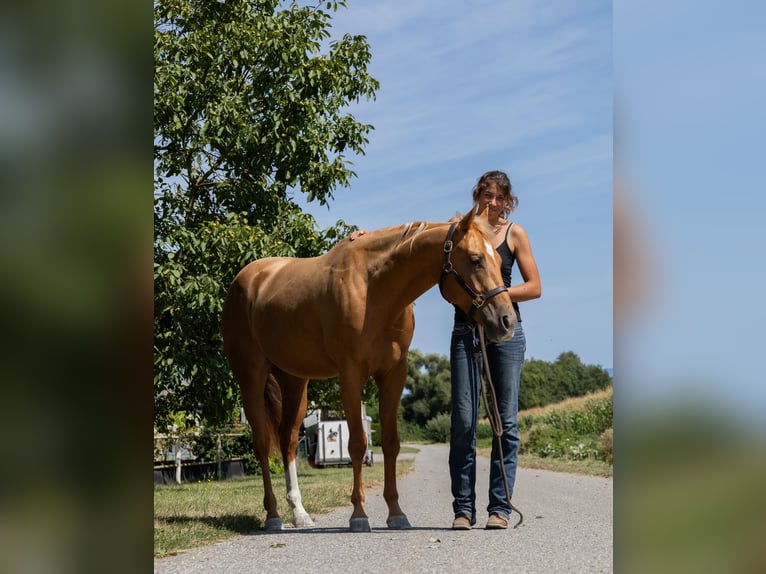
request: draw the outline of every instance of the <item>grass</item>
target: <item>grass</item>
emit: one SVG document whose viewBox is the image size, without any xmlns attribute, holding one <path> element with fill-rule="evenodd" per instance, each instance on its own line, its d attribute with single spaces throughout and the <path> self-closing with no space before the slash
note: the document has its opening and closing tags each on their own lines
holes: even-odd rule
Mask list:
<svg viewBox="0 0 766 574">
<path fill-rule="evenodd" d="M 550 426 L 551 421 L 563 422 L 577 420 L 588 422 L 588 415 L 597 404 L 612 400 L 613 390 L 611 387 L 602 391 L 595 392 L 581 397 L 571 398 L 555 404 L 520 411 L 518 417 L 520 421 L 522 452 L 519 456 L 519 466 L 526 468 L 534 468 L 553 471 L 609 477 L 613 476 L 613 464 L 590 454 L 576 459 L 570 456 L 542 456 L 538 453 L 523 451 L 531 442 L 530 437 L 533 432 L 539 432 Z M 477 450 L 480 455 L 490 457 L 492 438 L 477 439 Z M 570 428 L 561 433 L 566 436 L 570 436 L 574 429 Z M 591 436 L 592 441 L 596 442 L 598 437 Z M 611 408 L 608 420 L 611 422 Z M 611 441 L 607 446 L 611 450 Z"/>
<path fill-rule="evenodd" d="M 535 418 L 540 418 L 553 411 L 572 410 L 581 410 L 585 409 L 588 403 L 595 399 L 605 398 L 613 396 L 613 386 L 609 388 L 591 393 L 580 397 L 572 397 L 560 402 L 544 406 L 527 409 L 519 412 L 519 419 L 528 416 Z"/>
<path fill-rule="evenodd" d="M 221 481 L 210 481 L 178 485 L 156 485 L 154 491 L 154 557 L 162 557 L 234 536 L 263 529 L 266 514 L 262 507 L 263 491 L 261 476 L 249 476 Z M 313 515 L 324 513 L 341 506 L 349 506 L 352 483 L 352 471 L 350 467 L 314 469 L 301 459 L 299 463 L 300 486 L 306 511 Z M 558 424 L 560 433 L 558 440 L 572 430 L 573 421 L 587 425 L 592 405 L 611 398 L 611 389 L 540 408 L 530 409 L 519 412 L 522 446 L 533 442 L 531 434 Z M 584 458 L 573 460 L 571 456 L 543 456 L 529 452 L 519 454 L 519 466 L 526 468 L 536 468 L 554 471 L 611 477 L 613 472 L 612 464 L 589 454 Z M 382 454 L 379 447 L 374 447 L 377 463 L 363 469 L 363 479 L 366 489 L 383 483 Z M 275 476 L 274 480 L 279 512 L 286 523 L 294 519 L 285 499 L 283 477 Z M 478 455 L 490 457 L 492 438 L 477 440 Z M 402 476 L 411 470 L 412 459 L 405 457 L 398 460 L 397 475 Z M 402 447 L 401 453 L 417 452 L 417 448 Z M 608 419 L 603 419 L 611 423 L 611 408 Z M 554 432 L 551 440 L 557 440 Z"/>
<path fill-rule="evenodd" d="M 154 557 L 162 557 L 241 534 L 264 529 L 265 513 L 262 505 L 263 493 L 261 476 L 248 476 L 220 481 L 209 481 L 176 485 L 154 485 Z M 299 460 L 299 479 L 304 505 L 310 515 L 320 514 L 342 506 L 349 505 L 353 479 L 351 467 L 314 469 L 303 460 Z M 382 454 L 379 449 L 373 449 L 379 460 L 370 468 L 365 466 L 362 474 L 365 488 L 371 488 L 383 483 Z M 291 522 L 293 517 L 284 496 L 284 481 L 282 476 L 275 476 L 274 483 L 279 511 L 285 522 Z M 411 458 L 401 456 L 397 462 L 397 476 L 403 476 L 413 467 Z M 400 454 L 418 451 L 403 446 Z"/>
</svg>

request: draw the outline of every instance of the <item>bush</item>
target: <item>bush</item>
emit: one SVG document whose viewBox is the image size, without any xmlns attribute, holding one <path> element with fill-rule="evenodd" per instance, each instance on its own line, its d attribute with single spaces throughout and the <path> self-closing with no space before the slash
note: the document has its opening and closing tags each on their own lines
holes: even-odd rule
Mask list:
<svg viewBox="0 0 766 574">
<path fill-rule="evenodd" d="M 250 475 L 261 474 L 260 465 L 254 451 L 251 429 L 248 425 L 244 427 L 235 429 L 217 428 L 206 429 L 196 438 L 193 451 L 197 462 L 215 462 L 217 454 L 217 436 L 221 433 L 221 460 L 242 459 L 245 474 Z M 269 457 L 269 469 L 272 474 L 279 475 L 285 473 L 281 455 L 276 454 Z M 223 436 L 227 434 L 235 434 L 231 431 L 237 432 L 236 436 Z"/>
<path fill-rule="evenodd" d="M 598 458 L 610 464 L 613 464 L 613 428 L 606 429 L 599 437 L 597 445 L 598 451 Z"/>
<path fill-rule="evenodd" d="M 426 429 L 412 422 L 404 421 L 400 419 L 398 422 L 398 431 L 400 442 L 422 442 L 426 440 Z"/>
<path fill-rule="evenodd" d="M 422 442 L 426 440 L 425 428 L 415 423 L 406 421 L 399 418 L 397 426 L 400 442 Z M 382 436 L 380 422 L 371 422 L 372 436 L 372 446 L 382 446 Z"/>
<path fill-rule="evenodd" d="M 372 446 L 381 446 L 381 426 L 379 422 L 371 422 L 372 438 Z"/>
<path fill-rule="evenodd" d="M 519 433 L 523 433 L 530 430 L 534 423 L 534 417 L 530 415 L 519 416 L 517 426 L 518 424 L 518 429 Z"/>
<path fill-rule="evenodd" d="M 251 447 L 250 451 L 242 455 L 242 460 L 244 471 L 246 475 L 253 475 L 260 474 L 260 465 L 255 455 L 254 451 Z"/>
<path fill-rule="evenodd" d="M 521 446 L 521 452 L 535 454 L 541 457 L 563 457 L 565 449 L 563 443 L 567 435 L 559 429 L 549 424 L 542 424 L 534 427 L 530 432 L 528 438 Z"/>
<path fill-rule="evenodd" d="M 519 452 L 540 456 L 573 460 L 600 459 L 612 465 L 612 439 L 613 409 L 612 392 L 580 400 L 521 415 L 519 419 L 519 431 L 525 436 Z"/>
<path fill-rule="evenodd" d="M 451 418 L 449 413 L 440 413 L 429 420 L 426 424 L 426 435 L 428 439 L 434 442 L 442 443 L 449 442 L 450 438 Z"/>
<path fill-rule="evenodd" d="M 586 409 L 590 414 L 593 419 L 595 427 L 598 433 L 602 433 L 608 429 L 613 428 L 613 400 L 611 396 L 606 398 L 590 400 L 586 402 Z"/>
<path fill-rule="evenodd" d="M 563 410 L 554 410 L 546 414 L 541 418 L 540 422 L 562 431 L 578 435 L 599 435 L 612 426 L 613 422 L 613 404 L 611 398 L 588 400 L 582 410 L 569 409 Z"/>
<path fill-rule="evenodd" d="M 222 460 L 229 460 L 235 458 L 239 458 L 252 451 L 253 447 L 251 429 L 248 427 L 240 431 L 242 434 L 238 436 L 223 436 L 232 433 L 232 429 L 210 428 L 202 431 L 195 441 L 193 452 L 198 462 L 215 462 L 217 454 L 217 438 L 219 433 L 221 433 L 221 456 Z"/>
<path fill-rule="evenodd" d="M 493 433 L 492 428 L 489 422 L 479 422 L 477 426 L 476 433 L 476 439 L 486 439 L 493 438 Z"/>
<path fill-rule="evenodd" d="M 596 458 L 598 453 L 596 440 L 588 437 L 579 437 L 578 439 L 574 439 L 569 438 L 564 441 L 564 458 L 572 460 L 584 460 L 590 458 Z"/>
<path fill-rule="evenodd" d="M 541 457 L 550 457 L 574 460 L 583 460 L 589 458 L 599 458 L 599 448 L 597 439 L 593 435 L 572 433 L 567 429 L 562 429 L 552 425 L 543 423 L 532 429 L 527 440 L 522 445 L 521 452 L 534 454 Z"/>
</svg>

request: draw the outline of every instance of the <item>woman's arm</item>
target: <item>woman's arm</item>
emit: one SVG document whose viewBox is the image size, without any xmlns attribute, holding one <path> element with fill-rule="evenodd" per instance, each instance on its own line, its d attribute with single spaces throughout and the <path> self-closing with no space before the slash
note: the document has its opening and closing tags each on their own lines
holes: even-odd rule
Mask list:
<svg viewBox="0 0 766 574">
<path fill-rule="evenodd" d="M 523 282 L 517 285 L 513 285 L 507 290 L 510 296 L 512 301 L 518 302 L 530 300 L 541 297 L 541 283 L 538 268 L 532 252 L 531 246 L 526 231 L 519 225 L 515 223 L 511 229 L 511 235 L 509 239 L 509 246 L 515 257 Z"/>
</svg>

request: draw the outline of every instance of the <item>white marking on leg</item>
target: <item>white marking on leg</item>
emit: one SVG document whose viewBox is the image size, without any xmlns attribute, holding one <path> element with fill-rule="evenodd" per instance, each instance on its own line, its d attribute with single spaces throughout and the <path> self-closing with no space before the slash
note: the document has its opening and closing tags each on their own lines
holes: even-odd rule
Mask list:
<svg viewBox="0 0 766 574">
<path fill-rule="evenodd" d="M 299 489 L 297 475 L 297 462 L 294 458 L 289 464 L 286 470 L 285 475 L 287 495 L 287 501 L 293 511 L 295 522 L 295 526 L 298 528 L 314 526 L 314 522 L 303 507 L 301 494 Z"/>
</svg>

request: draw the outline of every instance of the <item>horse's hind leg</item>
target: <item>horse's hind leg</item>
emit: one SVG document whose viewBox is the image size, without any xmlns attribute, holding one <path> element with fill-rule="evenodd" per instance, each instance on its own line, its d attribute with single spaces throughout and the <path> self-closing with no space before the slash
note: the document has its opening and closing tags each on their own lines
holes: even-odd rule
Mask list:
<svg viewBox="0 0 766 574">
<path fill-rule="evenodd" d="M 265 368 L 238 372 L 234 369 L 235 375 L 240 383 L 243 405 L 245 413 L 252 430 L 252 434 L 254 450 L 261 469 L 264 489 L 263 505 L 267 514 L 264 527 L 266 531 L 282 530 L 282 521 L 277 509 L 277 501 L 273 491 L 272 479 L 269 469 L 269 456 L 272 450 L 272 442 L 276 437 L 276 430 L 270 409 L 279 408 L 272 404 L 273 400 L 278 400 L 278 392 L 274 389 L 275 383 Z M 267 390 L 267 385 L 272 385 L 271 389 Z"/>
<path fill-rule="evenodd" d="M 302 504 L 302 499 L 298 483 L 296 452 L 297 448 L 299 429 L 306 413 L 308 380 L 289 375 L 275 368 L 273 372 L 280 384 L 282 397 L 282 418 L 279 431 L 281 452 L 285 468 L 285 475 L 287 495 L 287 501 L 293 512 L 295 528 L 313 527 L 314 523 Z"/>
<path fill-rule="evenodd" d="M 389 512 L 387 524 L 390 529 L 407 529 L 411 526 L 406 516 L 399 506 L 396 482 L 396 465 L 400 447 L 397 425 L 397 410 L 406 378 L 407 366 L 406 357 L 384 376 L 376 377 L 376 382 L 379 388 L 379 413 L 381 429 L 381 441 L 384 458 L 384 498 L 388 506 Z"/>
<path fill-rule="evenodd" d="M 272 365 L 261 351 L 249 322 L 253 294 L 247 284 L 248 278 L 239 274 L 231 286 L 224 304 L 222 319 L 224 350 L 235 378 L 239 384 L 243 406 L 252 431 L 254 451 L 261 467 L 264 490 L 263 504 L 267 514 L 265 525 L 266 530 L 281 530 L 282 522 L 278 512 L 269 469 L 268 460 L 272 444 L 276 445 L 278 428 L 281 415 L 281 399 L 278 385 L 270 374 Z"/>
</svg>

